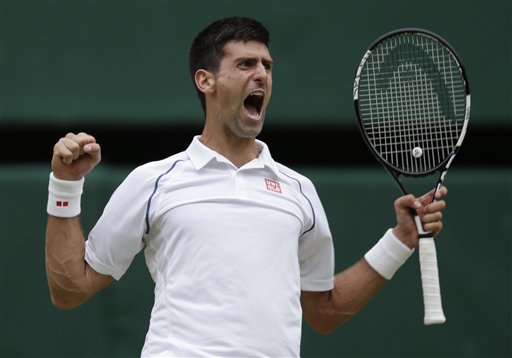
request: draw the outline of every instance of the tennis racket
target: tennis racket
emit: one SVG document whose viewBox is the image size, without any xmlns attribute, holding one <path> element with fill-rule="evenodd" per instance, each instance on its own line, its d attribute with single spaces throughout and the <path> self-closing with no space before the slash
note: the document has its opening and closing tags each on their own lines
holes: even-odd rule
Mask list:
<svg viewBox="0 0 512 358">
<path fill-rule="evenodd" d="M 369 148 L 394 179 L 404 195 L 408 194 L 402 177 L 425 177 L 438 173 L 437 181 L 431 187 L 436 191 L 441 187 L 448 170 L 464 139 L 470 115 L 470 95 L 465 70 L 458 56 L 448 42 L 430 31 L 414 28 L 406 28 L 392 31 L 378 38 L 365 53 L 357 69 L 354 82 L 353 97 L 360 130 Z M 445 323 L 441 299 L 436 249 L 432 234 L 424 231 L 418 215 L 413 212 L 420 240 L 419 253 L 424 305 L 424 325 Z M 434 180 L 429 179 L 430 186 Z"/>
</svg>

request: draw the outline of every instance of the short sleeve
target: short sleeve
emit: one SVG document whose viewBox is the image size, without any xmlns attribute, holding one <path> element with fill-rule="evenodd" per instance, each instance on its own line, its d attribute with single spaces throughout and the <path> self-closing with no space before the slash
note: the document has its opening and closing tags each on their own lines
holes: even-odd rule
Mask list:
<svg viewBox="0 0 512 358">
<path fill-rule="evenodd" d="M 334 287 L 334 250 L 332 238 L 326 215 L 319 197 L 312 183 L 309 181 L 303 184 L 304 195 L 306 196 L 311 206 L 313 218 L 313 225 L 299 238 L 299 259 L 301 279 L 301 290 L 306 291 L 328 291 Z"/>
<path fill-rule="evenodd" d="M 101 274 L 110 275 L 118 281 L 128 269 L 136 254 L 140 252 L 144 246 L 143 240 L 145 227 L 145 219 L 148 201 L 154 186 L 154 180 L 151 175 L 139 167 L 129 174 L 112 195 L 99 219 L 89 234 L 86 242 L 85 259 L 90 266 Z"/>
</svg>

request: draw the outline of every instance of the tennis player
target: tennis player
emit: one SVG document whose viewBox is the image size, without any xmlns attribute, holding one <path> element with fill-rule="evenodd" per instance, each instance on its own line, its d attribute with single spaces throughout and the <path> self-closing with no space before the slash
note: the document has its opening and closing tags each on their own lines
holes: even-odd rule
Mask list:
<svg viewBox="0 0 512 358">
<path fill-rule="evenodd" d="M 410 212 L 412 208 L 420 214 L 425 229 L 437 235 L 442 228 L 442 211 L 445 205 L 446 188 L 442 187 L 431 205 L 432 193 L 416 198 L 410 195 L 398 198 L 394 204 L 397 222 L 359 261 L 339 274 L 334 275 L 333 241 L 324 209 L 311 181 L 297 172 L 274 161 L 266 144 L 256 139 L 262 128 L 271 94 L 273 61 L 269 51 L 269 33 L 262 24 L 252 19 L 234 17 L 217 20 L 199 33 L 193 42 L 189 54 L 191 74 L 205 114 L 203 133 L 191 139 L 188 149 L 162 160 L 148 163 L 133 170 L 113 194 L 98 221 L 85 240 L 80 221 L 80 200 L 85 176 L 101 161 L 101 149 L 94 137 L 86 133 L 68 134 L 55 144 L 49 181 L 48 218 L 46 236 L 46 267 L 52 302 L 59 308 L 68 309 L 80 305 L 115 280 L 120 280 L 136 254 L 143 250 L 149 271 L 155 283 L 155 300 L 141 357 L 194 357 L 207 356 L 230 357 L 296 357 L 300 355 L 301 325 L 303 316 L 313 329 L 323 334 L 330 333 L 357 313 L 379 290 L 408 258 L 418 244 L 417 230 Z"/>
</svg>

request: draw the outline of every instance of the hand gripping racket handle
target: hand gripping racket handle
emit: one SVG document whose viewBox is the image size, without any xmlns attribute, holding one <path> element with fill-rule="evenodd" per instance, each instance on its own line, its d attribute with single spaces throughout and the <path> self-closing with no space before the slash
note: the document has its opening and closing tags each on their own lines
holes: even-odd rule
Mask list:
<svg viewBox="0 0 512 358">
<path fill-rule="evenodd" d="M 424 325 L 441 324 L 446 321 L 443 311 L 441 299 L 436 250 L 434 240 L 431 233 L 425 232 L 423 229 L 419 216 L 415 215 L 415 220 L 418 232 L 420 238 L 419 243 L 419 255 L 421 276 L 424 302 Z"/>
</svg>

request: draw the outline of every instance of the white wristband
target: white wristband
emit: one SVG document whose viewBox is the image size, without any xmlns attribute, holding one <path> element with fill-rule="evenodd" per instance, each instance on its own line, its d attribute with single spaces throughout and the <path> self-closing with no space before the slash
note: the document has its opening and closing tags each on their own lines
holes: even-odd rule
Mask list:
<svg viewBox="0 0 512 358">
<path fill-rule="evenodd" d="M 389 229 L 373 248 L 368 251 L 364 257 L 370 266 L 383 277 L 390 280 L 398 269 L 404 264 L 414 251 L 404 244 L 393 234 L 392 229 Z"/>
<path fill-rule="evenodd" d="M 79 215 L 81 211 L 81 195 L 83 190 L 84 178 L 75 181 L 69 180 L 62 180 L 54 177 L 53 172 L 50 173 L 48 190 L 49 192 L 47 208 L 47 213 L 53 216 L 67 218 L 73 217 Z"/>
</svg>

